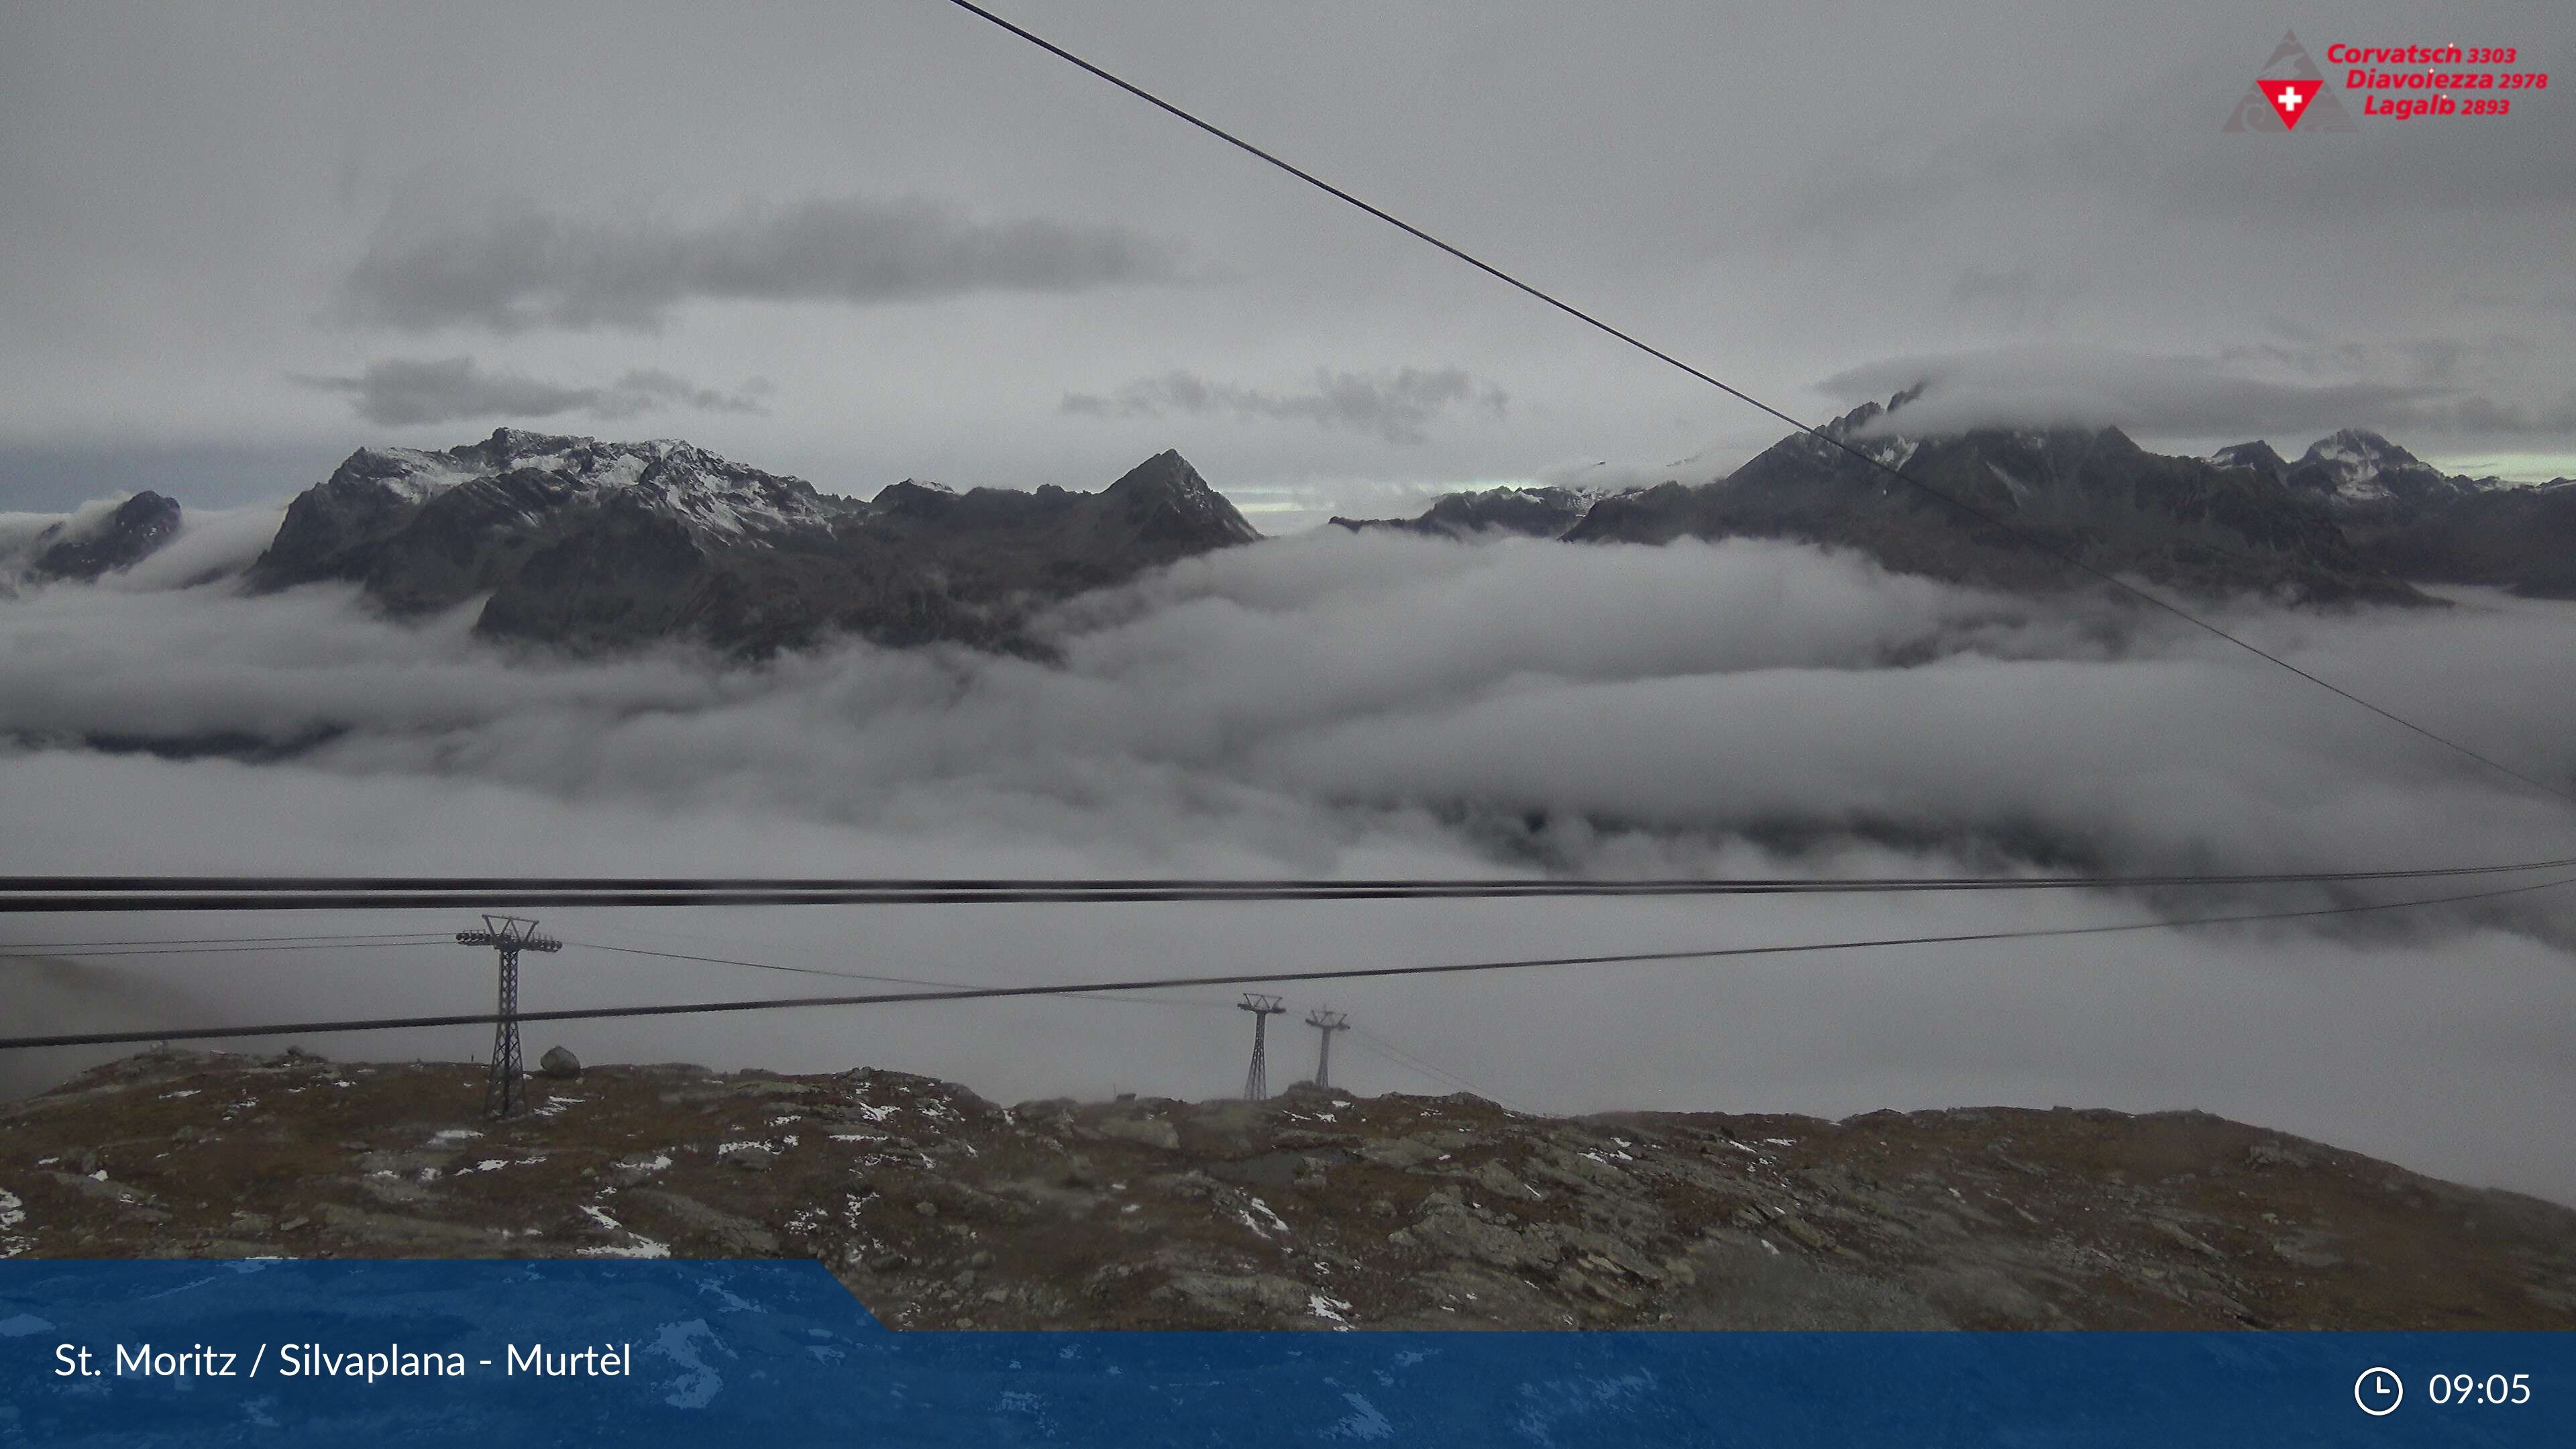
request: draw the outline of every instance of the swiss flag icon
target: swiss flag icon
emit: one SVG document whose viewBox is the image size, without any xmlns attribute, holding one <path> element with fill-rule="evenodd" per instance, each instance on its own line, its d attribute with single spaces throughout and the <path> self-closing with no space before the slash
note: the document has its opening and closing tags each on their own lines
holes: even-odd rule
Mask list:
<svg viewBox="0 0 2576 1449">
<path fill-rule="evenodd" d="M 2257 84 L 2287 128 L 2294 130 L 2323 83 L 2317 79 L 2264 79 Z"/>
</svg>

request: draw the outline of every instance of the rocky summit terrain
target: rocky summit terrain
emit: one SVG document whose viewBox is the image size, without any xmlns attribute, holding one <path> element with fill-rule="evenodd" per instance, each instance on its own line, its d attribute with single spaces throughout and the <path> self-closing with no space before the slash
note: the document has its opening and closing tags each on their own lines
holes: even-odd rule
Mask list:
<svg viewBox="0 0 2576 1449">
<path fill-rule="evenodd" d="M 1978 517 L 1904 484 L 1844 447 L 1805 433 L 1785 438 L 1723 480 L 1693 488 L 1675 482 L 1600 504 L 1564 536 L 1575 542 L 1666 542 L 1678 537 L 1777 537 L 1854 548 L 1899 571 L 2009 590 L 2048 589 L 2086 582 L 2067 560 L 2203 595 L 2250 591 L 2304 603 L 2421 601 L 2407 582 L 2361 558 L 2326 506 L 2253 469 L 2148 453 L 2116 428 L 1980 429 L 1953 436 L 1915 437 L 1883 430 L 1908 399 L 1900 394 L 1894 410 L 1866 404 L 1828 427 L 1829 436 L 1984 515 Z"/>
<path fill-rule="evenodd" d="M 1594 493 L 1560 488 L 1502 488 L 1445 495 L 1411 520 L 1331 520 L 1348 531 L 1396 531 L 1466 540 L 1513 534 L 1585 542 L 1667 543 L 1677 539 L 1782 538 L 1856 550 L 1895 570 L 2009 590 L 2049 590 L 2085 580 L 2065 559 L 2202 595 L 2258 593 L 2296 603 L 2423 602 L 2415 583 L 2487 585 L 2534 596 L 2576 597 L 2576 480 L 2529 486 L 2443 473 L 2377 433 L 2350 428 L 2319 440 L 2294 461 L 2257 439 L 2197 459 L 2150 453 L 2115 428 L 1979 429 L 1956 435 L 1915 435 L 1900 426 L 1911 392 L 1855 409 L 1822 432 L 2010 527 L 2009 532 L 1899 483 L 1874 463 L 1807 433 L 1792 434 L 1726 477 Z"/>
<path fill-rule="evenodd" d="M 481 1119 L 482 1069 L 466 1063 L 344 1064 L 294 1052 L 268 1058 L 163 1050 L 104 1064 L 0 1114 L 0 1253 L 43 1256 L 813 1256 L 892 1327 L 2576 1328 L 2576 1211 L 2522 1196 L 2454 1187 L 2362 1156 L 2198 1113 L 1975 1109 L 1847 1118 L 1640 1113 L 1562 1119 L 1517 1114 L 1475 1097 L 1355 1096 L 1302 1085 L 1268 1102 L 1036 1101 L 1005 1109 L 945 1082 L 883 1069 L 797 1077 L 676 1065 L 591 1068 L 556 1055 L 527 1115 L 501 1124 Z"/>
<path fill-rule="evenodd" d="M 2280 481 L 2287 488 L 2324 504 L 2364 562 L 2389 574 L 2418 581 L 2493 586 L 2536 597 L 2576 598 L 2576 479 L 2524 487 L 2442 473 L 2379 434 L 2347 429 L 2320 440 L 2293 463 L 2260 443 L 2241 445 L 2218 454 Z"/>
<path fill-rule="evenodd" d="M 750 469 L 681 442 L 613 443 L 500 429 L 486 440 L 440 452 L 362 449 L 290 504 L 274 541 L 248 572 L 250 587 L 267 592 L 327 579 L 356 582 L 373 602 L 397 615 L 436 612 L 485 596 L 475 628 L 485 636 L 596 652 L 679 638 L 754 657 L 849 632 L 890 646 L 950 641 L 988 648 L 1027 648 L 1022 628 L 1033 608 L 1205 550 L 1251 541 L 1259 535 L 1177 452 L 1153 457 L 1095 495 L 1054 488 L 955 492 L 936 484 L 901 481 L 865 502 L 821 493 L 803 480 Z"/>
<path fill-rule="evenodd" d="M 95 508 L 49 523 L 21 539 L 0 541 L 0 593 L 5 593 L 10 582 L 89 581 L 132 566 L 177 536 L 183 518 L 180 503 L 156 492 L 144 491 L 128 496 L 112 508 Z"/>
<path fill-rule="evenodd" d="M 1331 518 L 1327 525 L 1355 532 L 1384 531 L 1466 540 L 1494 534 L 1557 538 L 1579 523 L 1596 503 L 1614 492 L 1544 485 L 1455 492 L 1440 496 L 1419 516 L 1402 520 Z"/>
<path fill-rule="evenodd" d="M 268 593 L 326 580 L 355 584 L 373 605 L 399 618 L 475 605 L 477 634 L 514 643 L 600 653 L 677 640 L 752 659 L 850 634 L 892 647 L 942 643 L 1043 656 L 1038 617 L 1051 604 L 1201 553 L 1258 540 L 1259 533 L 1175 451 L 1154 456 L 1099 492 L 950 488 L 907 479 L 860 501 L 730 461 L 681 441 L 609 442 L 508 429 L 444 451 L 366 447 L 298 496 L 239 586 Z M 1337 529 L 1481 541 L 1510 535 L 1602 544 L 1775 537 L 1858 551 L 1893 570 L 2020 592 L 2090 585 L 2082 565 L 2202 596 L 2251 593 L 2294 604 L 2425 603 L 2417 583 L 2495 586 L 2534 596 L 2576 597 L 2576 480 L 2529 487 L 2444 474 L 2375 432 L 2342 430 L 2290 461 L 2258 439 L 2198 459 L 2150 453 L 2115 428 L 1987 429 L 1919 437 L 1902 429 L 1909 393 L 1856 409 L 1816 435 L 1792 434 L 1724 478 L 1643 488 L 1528 486 L 1449 493 L 1410 520 L 1331 519 Z M 180 505 L 143 492 L 39 527 L 26 515 L 0 542 L 0 590 L 100 577 L 132 566 L 180 534 Z M 1881 463 L 1977 509 L 1980 519 L 1890 478 Z"/>
</svg>

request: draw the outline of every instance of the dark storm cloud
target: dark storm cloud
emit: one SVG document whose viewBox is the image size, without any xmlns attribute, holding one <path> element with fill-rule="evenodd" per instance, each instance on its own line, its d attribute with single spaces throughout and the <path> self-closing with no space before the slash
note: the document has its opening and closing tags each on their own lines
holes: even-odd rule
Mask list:
<svg viewBox="0 0 2576 1449">
<path fill-rule="evenodd" d="M 1475 408 L 1499 418 L 1508 411 L 1508 395 L 1498 387 L 1479 383 L 1462 368 L 1406 369 L 1361 374 L 1318 369 L 1312 388 L 1301 392 L 1279 393 L 1216 382 L 1183 370 L 1132 381 L 1111 395 L 1067 394 L 1059 410 L 1068 414 L 1108 417 L 1229 416 L 1308 422 L 1325 428 L 1369 433 L 1395 444 L 1418 444 L 1428 441 L 1428 424 L 1452 408 Z"/>
<path fill-rule="evenodd" d="M 2163 356 L 2083 347 L 2030 347 L 1885 360 L 1840 372 L 1816 384 L 1822 391 L 1857 403 L 1925 382 L 1925 393 L 1875 430 L 1938 433 L 1980 426 L 2114 425 L 2132 432 L 2167 436 L 2244 438 L 2326 433 L 2351 426 L 2459 438 L 2546 438 L 2576 430 L 2576 393 L 2535 403 L 2484 396 L 2447 382 L 2356 379 L 2309 381 L 2261 375 L 2246 364 L 2290 363 L 2283 371 L 2313 372 L 2331 362 L 2388 364 L 2387 369 L 2436 379 L 2455 376 L 2460 348 L 2434 343 L 2390 349 L 2312 339 L 2247 347 L 2218 357 Z"/>
<path fill-rule="evenodd" d="M 1130 230 L 1030 218 L 984 222 L 933 200 L 842 197 L 749 207 L 705 225 L 612 215 L 567 215 L 520 203 L 497 207 L 474 225 L 441 227 L 401 210 L 389 217 L 342 288 L 342 311 L 350 319 L 416 331 L 464 324 L 512 332 L 539 326 L 653 328 L 683 302 L 702 299 L 863 304 L 928 299 L 985 291 L 1076 292 L 1112 284 L 1170 282 L 1180 275 L 1171 246 Z"/>
<path fill-rule="evenodd" d="M 631 370 L 603 385 L 566 386 L 506 371 L 487 370 L 467 356 L 433 360 L 386 359 L 371 363 L 357 376 L 298 378 L 307 386 L 348 396 L 357 417 L 379 426 L 399 427 L 493 418 L 536 419 L 577 412 L 604 420 L 619 420 L 671 406 L 719 413 L 757 413 L 765 411 L 756 394 L 764 389 L 757 382 L 734 394 L 702 387 L 667 372 L 647 369 Z"/>
</svg>

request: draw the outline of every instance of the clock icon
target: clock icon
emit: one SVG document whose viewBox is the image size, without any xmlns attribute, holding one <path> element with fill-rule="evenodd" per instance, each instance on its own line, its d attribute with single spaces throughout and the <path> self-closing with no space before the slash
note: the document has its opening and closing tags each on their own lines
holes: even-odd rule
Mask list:
<svg viewBox="0 0 2576 1449">
<path fill-rule="evenodd" d="M 2403 1385 L 2396 1373 L 2385 1367 L 2374 1367 L 2364 1371 L 2355 1382 L 2354 1395 L 2357 1404 L 2363 1412 L 2374 1417 L 2384 1416 L 2396 1411 L 2403 1399 Z"/>
</svg>

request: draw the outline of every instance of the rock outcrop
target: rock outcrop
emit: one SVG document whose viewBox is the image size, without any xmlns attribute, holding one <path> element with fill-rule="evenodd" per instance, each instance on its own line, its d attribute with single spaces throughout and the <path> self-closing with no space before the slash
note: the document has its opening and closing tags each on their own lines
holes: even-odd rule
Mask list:
<svg viewBox="0 0 2576 1449">
<path fill-rule="evenodd" d="M 1783 538 L 1855 550 L 1894 570 L 2013 590 L 2052 590 L 2087 581 L 2082 565 L 2204 596 L 2251 593 L 2296 603 L 2424 602 L 2413 583 L 2490 585 L 2533 595 L 2576 598 L 2576 480 L 2528 487 L 2443 473 L 2376 432 L 2350 428 L 2321 439 L 2292 461 L 2258 438 L 2197 459 L 2152 454 L 2114 428 L 1981 429 L 1955 435 L 1911 435 L 1899 426 L 1913 394 L 1899 394 L 1886 406 L 1868 403 L 1823 429 L 1832 441 L 1795 433 L 1724 478 L 1605 492 L 1539 486 L 1450 493 L 1410 520 L 1331 519 L 1341 529 L 1477 540 L 1516 535 L 1594 542 L 1667 543 L 1677 539 Z M 1873 463 L 1897 469 L 1968 507 L 1963 509 L 1907 486 Z"/>
<path fill-rule="evenodd" d="M 2489 586 L 2537 597 L 2576 598 L 2576 479 L 2522 487 L 2494 479 L 2445 474 L 2379 434 L 2353 428 L 2322 438 L 2293 463 L 2259 442 L 2224 449 L 2218 457 L 2235 457 L 2328 507 L 2363 562 L 2392 575 L 2420 582 Z"/>
<path fill-rule="evenodd" d="M 1893 410 L 1867 403 L 1825 429 L 1834 442 L 1804 433 L 1785 438 L 1726 478 L 1696 486 L 1675 482 L 1600 502 L 1564 536 L 1570 541 L 1663 543 L 1679 538 L 1780 537 L 1861 551 L 1894 570 L 2006 590 L 2055 589 L 2086 583 L 2085 567 L 2205 595 L 2251 592 L 2300 603 L 2420 602 L 2408 584 L 2357 555 L 2327 505 L 2254 468 L 2148 453 L 2115 428 L 1979 429 L 1961 435 L 1917 437 L 1891 430 L 1908 398 L 1899 394 Z M 1897 469 L 1956 503 L 1902 483 L 1870 460 Z"/>
<path fill-rule="evenodd" d="M 396 615 L 418 615 L 484 599 L 475 627 L 484 636 L 587 652 L 682 640 L 754 657 L 848 633 L 894 646 L 947 641 L 994 649 L 1028 648 L 1025 624 L 1038 606 L 1193 554 L 1254 539 L 1258 533 L 1175 452 L 1152 458 L 1098 494 L 977 489 L 961 495 L 934 484 L 898 482 L 867 503 L 820 493 L 806 482 L 734 464 L 683 442 L 609 443 L 502 429 L 485 441 L 441 452 L 362 450 L 291 504 L 275 540 L 249 572 L 251 587 L 269 591 L 327 579 L 357 583 L 372 602 Z"/>
<path fill-rule="evenodd" d="M 154 491 L 136 493 L 102 515 L 75 517 L 45 526 L 28 544 L 23 569 L 25 577 L 34 583 L 64 580 L 88 581 L 131 567 L 176 538 L 183 518 L 180 503 Z"/>
<path fill-rule="evenodd" d="M 594 1064 L 577 1084 L 532 1080 L 533 1112 L 504 1124 L 479 1119 L 483 1068 L 469 1064 L 368 1065 L 163 1051 L 108 1064 L 0 1112 L 0 1252 L 42 1256 L 813 1256 L 833 1268 L 878 1316 L 896 1327 L 2576 1328 L 2576 1211 L 2509 1193 L 2458 1188 L 2351 1153 L 2202 1114 L 2004 1109 L 1872 1113 L 1852 1118 L 1652 1113 L 1537 1118 L 1472 1097 L 1356 1096 L 1302 1085 L 1271 1101 L 1036 1101 L 1005 1109 L 938 1080 L 870 1068 L 808 1077 Z"/>
<path fill-rule="evenodd" d="M 1331 518 L 1328 525 L 1356 532 L 1385 531 L 1458 539 L 1508 535 L 1557 538 L 1576 525 L 1597 502 L 1613 493 L 1543 485 L 1454 492 L 1439 497 L 1419 516 L 1402 520 Z"/>
</svg>

